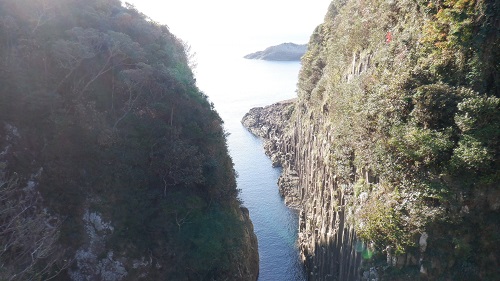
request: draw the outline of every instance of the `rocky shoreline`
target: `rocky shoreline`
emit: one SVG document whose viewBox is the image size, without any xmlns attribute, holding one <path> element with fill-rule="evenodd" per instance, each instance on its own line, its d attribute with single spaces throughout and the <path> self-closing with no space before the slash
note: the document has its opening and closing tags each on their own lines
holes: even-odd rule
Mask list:
<svg viewBox="0 0 500 281">
<path fill-rule="evenodd" d="M 265 154 L 270 157 L 273 167 L 282 167 L 282 173 L 278 180 L 279 192 L 284 199 L 286 205 L 291 208 L 296 209 L 300 209 L 300 197 L 298 193 L 299 183 L 299 177 L 296 171 L 288 164 L 291 156 L 290 154 L 283 153 L 285 144 L 284 140 L 285 128 L 293 113 L 295 99 L 290 99 L 273 104 L 268 106 L 252 108 L 242 119 L 241 123 L 253 134 L 263 139 Z"/>
<path fill-rule="evenodd" d="M 357 280 L 379 280 L 375 270 L 365 270 L 360 276 L 361 254 L 355 247 L 357 243 L 357 238 L 353 228 L 347 222 L 347 216 L 353 211 L 347 208 L 339 208 L 350 200 L 352 186 L 340 187 L 331 168 L 321 159 L 325 159 L 325 152 L 329 151 L 328 145 L 329 139 L 318 138 L 317 133 L 320 127 L 307 125 L 307 121 L 296 116 L 296 99 L 279 102 L 265 107 L 252 108 L 242 119 L 242 123 L 249 131 L 263 139 L 265 152 L 272 160 L 273 166 L 282 168 L 282 173 L 278 181 L 279 192 L 288 207 L 295 209 L 299 212 L 298 239 L 298 245 L 302 261 L 308 273 L 308 280 L 330 280 L 334 275 L 340 280 L 352 281 Z M 358 247 L 365 248 L 364 244 Z"/>
</svg>

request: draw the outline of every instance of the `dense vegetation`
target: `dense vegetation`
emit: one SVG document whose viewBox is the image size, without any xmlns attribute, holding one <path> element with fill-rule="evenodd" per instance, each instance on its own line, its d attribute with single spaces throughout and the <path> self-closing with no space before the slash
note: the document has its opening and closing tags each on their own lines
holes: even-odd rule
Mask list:
<svg viewBox="0 0 500 281">
<path fill-rule="evenodd" d="M 74 253 L 90 244 L 87 229 L 89 218 L 103 226 L 95 232 L 109 230 L 97 260 L 108 257 L 125 268 L 128 280 L 136 280 L 141 276 L 147 276 L 148 280 L 208 280 L 235 274 L 235 263 L 241 262 L 243 228 L 232 162 L 227 153 L 222 122 L 205 95 L 197 88 L 186 55 L 185 44 L 170 33 L 168 27 L 156 23 L 130 6 L 122 7 L 119 0 L 0 0 L 0 185 L 0 280 L 46 280 L 57 273 L 56 280 L 68 280 L 70 273 L 84 267 Z M 90 275 L 92 280 L 105 278 Z"/>
<path fill-rule="evenodd" d="M 392 274 L 414 274 L 410 279 L 418 275 L 422 267 L 428 278 L 447 278 L 451 280 L 495 280 L 499 277 L 500 229 L 500 26 L 500 2 L 492 0 L 406 0 L 396 1 L 374 0 L 334 0 L 330 7 L 324 23 L 317 28 L 311 38 L 308 53 L 303 57 L 299 85 L 299 99 L 295 114 L 319 128 L 318 138 L 330 134 L 330 158 L 324 160 L 332 166 L 340 183 L 354 186 L 352 197 L 347 204 L 351 206 L 350 224 L 355 226 L 357 235 L 379 253 L 378 259 L 372 260 L 371 265 L 385 264 L 386 256 L 404 255 L 422 258 L 408 272 L 395 270 Z M 424 233 L 429 236 L 425 247 L 418 242 Z"/>
</svg>

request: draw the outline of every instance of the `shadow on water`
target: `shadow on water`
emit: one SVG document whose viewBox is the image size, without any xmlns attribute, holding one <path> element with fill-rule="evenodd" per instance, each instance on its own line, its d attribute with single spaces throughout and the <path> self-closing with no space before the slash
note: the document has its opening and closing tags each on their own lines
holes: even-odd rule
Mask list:
<svg viewBox="0 0 500 281">
<path fill-rule="evenodd" d="M 241 127 L 239 132 L 234 132 L 229 139 L 230 147 L 239 146 L 238 151 L 231 151 L 238 174 L 238 186 L 242 191 L 240 196 L 250 213 L 259 242 L 260 268 L 260 280 L 305 280 L 303 268 L 299 260 L 298 251 L 296 246 L 297 236 L 298 216 L 297 212 L 286 207 L 283 200 L 278 192 L 277 180 L 281 171 L 277 168 L 272 168 L 270 160 L 264 154 L 261 140 L 255 137 Z"/>
</svg>

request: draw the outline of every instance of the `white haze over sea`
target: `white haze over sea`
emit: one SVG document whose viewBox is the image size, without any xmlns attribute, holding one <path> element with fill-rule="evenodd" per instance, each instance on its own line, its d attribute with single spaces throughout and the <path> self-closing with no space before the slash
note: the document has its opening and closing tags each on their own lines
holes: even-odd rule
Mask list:
<svg viewBox="0 0 500 281">
<path fill-rule="evenodd" d="M 278 193 L 277 180 L 281 171 L 271 167 L 271 161 L 264 154 L 261 140 L 250 134 L 240 123 L 241 118 L 252 107 L 269 105 L 275 102 L 296 97 L 297 80 L 300 67 L 300 62 L 272 62 L 242 59 L 244 55 L 286 42 L 306 44 L 315 27 L 322 22 L 327 10 L 330 0 L 274 0 L 233 1 L 227 0 L 181 0 L 175 1 L 131 0 L 137 9 L 156 21 L 169 26 L 171 32 L 191 46 L 197 65 L 195 72 L 198 87 L 208 96 L 223 119 L 225 130 L 229 133 L 228 146 L 238 174 L 237 182 L 241 199 L 249 211 L 259 243 L 260 267 L 259 281 L 302 281 L 306 279 L 296 246 L 298 222 L 297 213 L 287 208 Z"/>
<path fill-rule="evenodd" d="M 189 44 L 199 57 L 200 64 L 205 56 L 231 54 L 240 56 L 260 50 L 273 45 L 288 42 L 306 44 L 315 27 L 322 22 L 331 0 L 254 0 L 250 1 L 230 0 L 129 0 L 124 1 L 132 4 L 140 11 L 159 23 L 168 25 L 171 32 Z"/>
</svg>

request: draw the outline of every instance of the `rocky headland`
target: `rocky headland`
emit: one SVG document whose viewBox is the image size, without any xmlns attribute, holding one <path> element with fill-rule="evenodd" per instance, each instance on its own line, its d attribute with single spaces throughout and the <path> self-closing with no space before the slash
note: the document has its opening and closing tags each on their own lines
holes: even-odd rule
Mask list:
<svg viewBox="0 0 500 281">
<path fill-rule="evenodd" d="M 263 139 L 263 144 L 265 152 L 271 159 L 273 167 L 282 167 L 282 173 L 278 181 L 280 195 L 284 198 L 286 205 L 292 208 L 299 209 L 300 201 L 297 193 L 298 185 L 298 175 L 290 165 L 290 154 L 285 154 L 281 153 L 282 149 L 285 144 L 283 141 L 284 129 L 292 115 L 295 99 L 283 101 L 264 107 L 260 107 L 252 108 L 242 119 L 242 125 L 253 134 Z"/>
<path fill-rule="evenodd" d="M 244 58 L 248 59 L 252 59 L 274 61 L 300 61 L 301 57 L 303 56 L 307 49 L 307 44 L 302 44 L 302 45 L 291 43 L 282 43 L 282 44 L 274 46 L 269 47 L 262 51 L 260 51 L 246 55 Z"/>
</svg>

